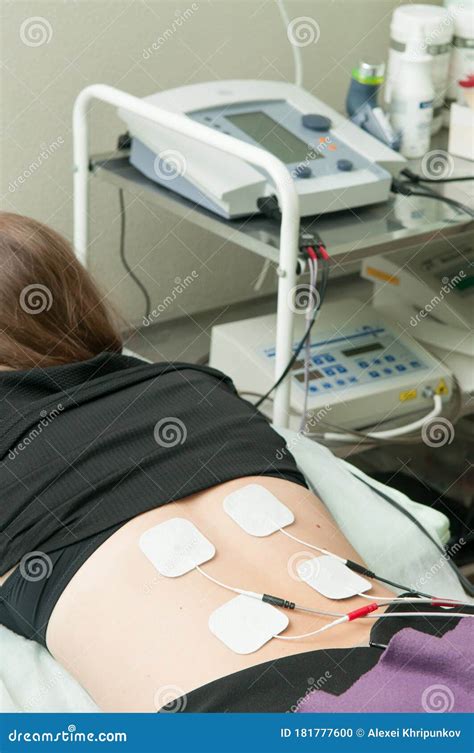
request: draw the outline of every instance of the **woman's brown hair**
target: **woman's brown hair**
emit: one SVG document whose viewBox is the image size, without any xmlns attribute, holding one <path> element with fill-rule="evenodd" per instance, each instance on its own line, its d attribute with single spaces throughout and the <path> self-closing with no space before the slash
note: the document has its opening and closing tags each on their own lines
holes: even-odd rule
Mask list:
<svg viewBox="0 0 474 753">
<path fill-rule="evenodd" d="M 17 370 L 57 365 L 86 360 L 104 351 L 120 351 L 122 347 L 120 334 L 93 280 L 76 258 L 70 245 L 65 239 L 50 228 L 33 219 L 16 214 L 0 212 L 0 366 Z"/>
</svg>

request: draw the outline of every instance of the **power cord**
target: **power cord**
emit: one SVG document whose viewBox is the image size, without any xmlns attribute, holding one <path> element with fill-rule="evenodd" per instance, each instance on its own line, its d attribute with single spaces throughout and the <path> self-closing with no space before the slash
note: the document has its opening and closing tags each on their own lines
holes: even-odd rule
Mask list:
<svg viewBox="0 0 474 753">
<path fill-rule="evenodd" d="M 471 208 L 459 201 L 446 197 L 434 192 L 431 193 L 427 191 L 414 191 L 409 181 L 402 181 L 393 177 L 392 181 L 391 190 L 394 194 L 400 194 L 406 196 L 423 197 L 437 200 L 443 202 L 460 210 L 467 214 L 472 218 L 474 218 L 474 212 Z"/>
<path fill-rule="evenodd" d="M 119 188 L 120 220 L 120 244 L 119 248 L 120 258 L 125 269 L 141 291 L 145 300 L 145 316 L 148 320 L 151 312 L 151 300 L 148 292 L 145 286 L 137 276 L 126 259 L 125 248 L 126 222 L 126 217 L 124 195 L 123 189 Z"/>
<path fill-rule="evenodd" d="M 385 493 L 375 487 L 362 477 L 355 471 L 350 471 L 352 475 L 371 489 L 374 493 L 378 495 L 396 509 L 407 517 L 433 544 L 447 562 L 468 595 L 474 597 L 474 585 L 467 579 L 448 555 L 444 549 L 434 538 L 429 532 L 412 513 Z"/>
<path fill-rule="evenodd" d="M 317 317 L 318 313 L 322 306 L 326 292 L 329 275 L 329 256 L 324 246 L 319 246 L 319 261 L 322 267 L 322 275 L 319 298 L 315 306 L 309 323 L 303 336 L 299 342 L 294 352 L 287 365 L 278 379 L 270 388 L 254 405 L 258 409 L 269 396 L 282 382 L 291 370 L 299 355 L 305 345 L 307 338 L 309 337 Z"/>
<path fill-rule="evenodd" d="M 451 177 L 443 178 L 435 178 L 425 177 L 416 173 L 415 173 L 408 168 L 404 168 L 400 174 L 408 178 L 411 182 L 415 184 L 420 183 L 432 183 L 437 184 L 466 181 L 470 180 L 474 180 L 474 175 L 460 176 Z"/>
<path fill-rule="evenodd" d="M 432 420 L 441 414 L 442 410 L 442 398 L 436 394 L 432 394 L 433 404 L 432 410 L 427 414 L 421 418 L 409 424 L 394 428 L 382 431 L 369 432 L 365 432 L 364 436 L 368 438 L 377 440 L 382 439 L 393 439 L 413 432 L 423 427 L 425 423 Z M 350 432 L 341 434 L 339 433 L 327 432 L 323 434 L 323 439 L 329 441 L 337 441 L 354 442 L 354 437 Z"/>
</svg>

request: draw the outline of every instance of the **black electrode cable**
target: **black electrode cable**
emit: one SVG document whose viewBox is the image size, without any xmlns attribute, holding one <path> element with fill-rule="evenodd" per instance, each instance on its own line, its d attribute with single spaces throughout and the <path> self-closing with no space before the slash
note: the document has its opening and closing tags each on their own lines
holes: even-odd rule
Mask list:
<svg viewBox="0 0 474 753">
<path fill-rule="evenodd" d="M 474 586 L 463 574 L 447 554 L 443 548 L 433 537 L 430 533 L 411 512 L 383 492 L 373 486 L 367 481 L 355 473 L 351 473 L 355 478 L 362 482 L 396 509 L 403 514 L 431 541 L 447 562 L 468 595 L 474 597 Z"/>
<path fill-rule="evenodd" d="M 387 579 L 380 576 L 365 566 L 344 557 L 338 555 L 325 549 L 295 536 L 284 527 L 280 527 L 279 531 L 289 538 L 301 544 L 317 551 L 324 555 L 331 557 L 337 560 L 354 572 L 367 578 L 385 583 L 403 591 L 408 592 L 414 595 L 416 594 L 431 599 L 435 598 L 432 594 L 428 594 L 399 583 Z"/>
<path fill-rule="evenodd" d="M 291 370 L 305 344 L 306 340 L 309 336 L 323 302 L 327 287 L 329 272 L 328 262 L 325 260 L 321 260 L 322 272 L 322 279 L 319 300 L 315 306 L 311 320 L 287 365 L 278 379 L 271 387 L 254 405 L 257 409 L 282 382 Z"/>
<path fill-rule="evenodd" d="M 400 194 L 406 196 L 420 197 L 434 199 L 440 201 L 460 210 L 467 214 L 472 218 L 474 218 L 474 210 L 461 202 L 441 195 L 435 192 L 430 193 L 427 191 L 414 191 L 409 181 L 402 181 L 392 178 L 391 191 L 395 194 Z"/>
<path fill-rule="evenodd" d="M 126 218 L 125 210 L 124 193 L 122 188 L 119 188 L 120 221 L 120 258 L 125 269 L 141 291 L 145 300 L 145 318 L 149 319 L 151 311 L 151 300 L 148 292 L 145 286 L 137 276 L 126 259 L 125 250 Z"/>
<path fill-rule="evenodd" d="M 408 168 L 404 168 L 400 174 L 408 178 L 411 182 L 415 184 L 420 183 L 430 183 L 437 184 L 466 181 L 470 180 L 474 180 L 474 175 L 461 176 L 441 178 L 435 178 L 425 177 L 416 173 L 415 173 Z"/>
<path fill-rule="evenodd" d="M 418 594 L 427 598 L 434 598 L 433 595 L 424 593 L 413 589 L 407 586 L 390 580 L 380 576 L 369 569 L 351 560 L 347 559 L 345 563 L 348 568 L 353 571 L 372 580 L 376 580 L 406 592 L 414 594 Z"/>
</svg>

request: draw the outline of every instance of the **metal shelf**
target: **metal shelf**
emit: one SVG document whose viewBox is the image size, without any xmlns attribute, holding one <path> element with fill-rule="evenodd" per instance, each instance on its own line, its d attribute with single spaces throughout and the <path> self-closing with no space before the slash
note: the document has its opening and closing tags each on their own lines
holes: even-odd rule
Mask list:
<svg viewBox="0 0 474 753">
<path fill-rule="evenodd" d="M 398 195 L 390 198 L 388 202 L 361 208 L 302 219 L 302 227 L 308 230 L 317 230 L 339 264 L 354 262 L 370 256 L 422 245 L 431 240 L 465 236 L 474 231 L 474 223 L 468 215 L 444 203 L 424 198 L 405 197 Z M 279 227 L 277 223 L 259 215 L 233 220 L 225 220 L 148 179 L 129 163 L 127 152 L 115 152 L 92 156 L 89 169 L 95 178 L 123 189 L 160 208 L 196 225 L 204 230 L 272 261 L 278 265 L 279 253 Z M 444 187 L 445 195 L 449 195 L 449 187 Z"/>
</svg>

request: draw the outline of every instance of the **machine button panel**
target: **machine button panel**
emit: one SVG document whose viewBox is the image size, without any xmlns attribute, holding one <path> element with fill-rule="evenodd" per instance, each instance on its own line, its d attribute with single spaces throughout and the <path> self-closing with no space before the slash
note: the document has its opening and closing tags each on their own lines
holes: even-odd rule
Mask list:
<svg viewBox="0 0 474 753">
<path fill-rule="evenodd" d="M 351 171 L 353 168 L 353 163 L 351 160 L 347 159 L 341 159 L 337 160 L 337 167 L 340 171 L 347 172 Z"/>
<path fill-rule="evenodd" d="M 301 121 L 303 126 L 309 129 L 317 131 L 326 131 L 330 130 L 332 124 L 330 119 L 325 116 L 317 114 L 307 114 L 303 115 Z"/>
<path fill-rule="evenodd" d="M 304 164 L 300 164 L 295 168 L 294 173 L 297 178 L 306 179 L 306 178 L 310 178 L 312 176 L 313 172 L 310 166 Z"/>
<path fill-rule="evenodd" d="M 426 364 L 417 357 L 418 353 L 412 351 L 393 334 L 383 326 L 376 327 L 361 326 L 349 334 L 337 335 L 321 332 L 315 333 L 309 346 L 311 350 L 311 367 L 307 376 L 309 393 L 314 396 L 314 400 L 323 399 L 323 393 L 328 391 L 344 393 L 352 389 L 359 389 L 370 384 L 373 390 L 379 389 L 378 382 L 381 386 L 388 380 L 399 380 L 400 386 L 404 383 L 401 381 L 413 371 L 427 368 Z M 305 359 L 300 356 L 293 366 L 293 381 L 300 391 L 305 389 Z M 273 359 L 275 355 L 275 346 L 270 346 L 264 350 L 267 357 Z M 299 341 L 295 340 L 295 348 Z"/>
</svg>

